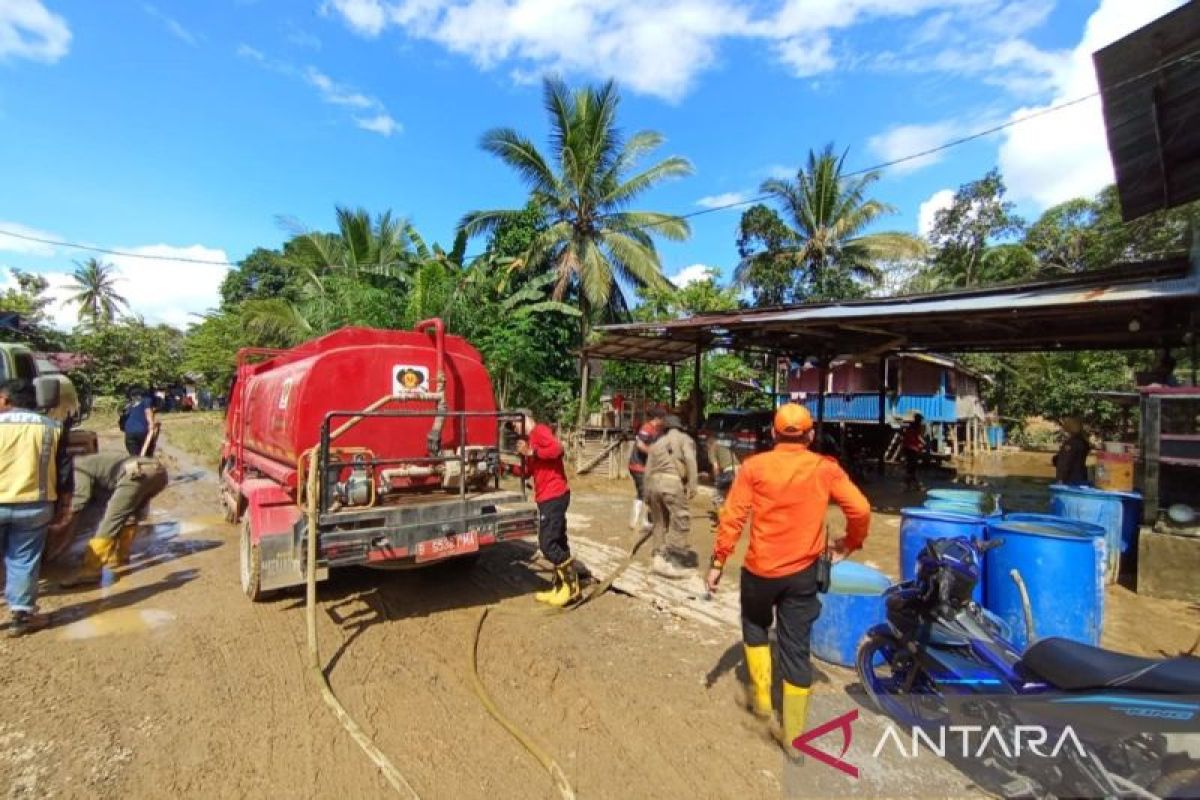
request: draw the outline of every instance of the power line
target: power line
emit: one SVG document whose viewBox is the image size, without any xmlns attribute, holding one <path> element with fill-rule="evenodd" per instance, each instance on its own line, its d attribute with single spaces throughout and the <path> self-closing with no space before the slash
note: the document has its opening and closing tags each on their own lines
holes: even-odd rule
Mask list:
<svg viewBox="0 0 1200 800">
<path fill-rule="evenodd" d="M 152 260 L 171 261 L 232 267 L 237 267 L 237 264 L 225 261 L 193 258 L 181 256 L 177 257 L 117 250 L 33 236 L 0 229 L 0 235 L 22 240 L 61 247 L 70 248 L 116 256 Z"/>
<path fill-rule="evenodd" d="M 1099 96 L 1099 90 L 1050 106 L 918 152 L 842 174 L 842 178 L 851 178 L 882 170 L 929 156 L 994 134 L 1017 125 L 1070 108 Z M 37 243 L 122 257 L 221 266 L 237 268 L 239 264 L 226 261 L 129 252 L 33 236 L 0 229 L 0 235 Z M 630 230 L 643 230 L 671 223 L 769 200 L 774 195 L 763 193 L 752 197 L 677 215 L 671 215 L 668 219 L 631 226 Z M 1122 87 L 1159 73 L 1172 66 L 1195 60 L 1200 53 L 1198 49 L 1111 85 L 1110 90 Z M 479 253 L 463 256 L 463 263 L 485 254 Z"/>
</svg>

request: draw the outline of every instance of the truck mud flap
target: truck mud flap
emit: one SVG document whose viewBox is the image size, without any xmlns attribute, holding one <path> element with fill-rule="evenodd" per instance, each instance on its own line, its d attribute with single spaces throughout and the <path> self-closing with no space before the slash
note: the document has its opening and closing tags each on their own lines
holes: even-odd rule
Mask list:
<svg viewBox="0 0 1200 800">
<path fill-rule="evenodd" d="M 267 536 L 261 538 L 259 545 L 261 557 L 261 588 L 265 591 L 300 586 L 305 584 L 304 562 L 302 558 L 297 557 L 297 553 L 293 546 L 293 538 L 290 534 Z M 328 576 L 328 567 L 318 566 L 316 578 L 318 582 L 326 580 Z"/>
</svg>

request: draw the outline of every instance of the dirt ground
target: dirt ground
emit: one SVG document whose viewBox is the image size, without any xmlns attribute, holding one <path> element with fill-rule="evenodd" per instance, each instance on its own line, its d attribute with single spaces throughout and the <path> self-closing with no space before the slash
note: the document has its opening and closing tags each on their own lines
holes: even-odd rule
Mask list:
<svg viewBox="0 0 1200 800">
<path fill-rule="evenodd" d="M 853 784 L 826 766 L 785 767 L 782 756 L 739 707 L 735 567 L 727 571 L 728 586 L 711 602 L 698 598 L 698 581 L 669 588 L 645 574 L 646 554 L 628 575 L 634 590 L 610 593 L 571 614 L 541 614 L 529 594 L 546 581 L 530 546 L 493 547 L 471 568 L 451 564 L 405 572 L 342 570 L 320 589 L 319 634 L 327 673 L 343 702 L 424 798 L 548 798 L 558 796 L 545 772 L 484 710 L 470 688 L 469 647 L 479 612 L 492 606 L 480 644 L 480 672 L 499 707 L 558 760 L 581 798 L 850 797 Z M 166 442 L 173 482 L 153 508 L 154 532 L 138 541 L 133 562 L 106 588 L 70 594 L 46 590 L 42 607 L 53 614 L 53 627 L 24 639 L 0 639 L 0 790 L 6 798 L 45 797 L 388 797 L 393 793 L 324 706 L 306 669 L 303 597 L 297 593 L 255 605 L 240 595 L 236 530 L 221 521 L 215 477 Z M 1198 612 L 1185 604 L 1147 600 L 1119 587 L 1111 590 L 1104 644 L 1138 653 L 1176 652 L 1193 644 Z M 633 541 L 627 525 L 630 483 L 586 478 L 575 481 L 570 525 L 579 554 L 600 575 Z M 889 775 L 890 796 L 950 796 L 981 795 L 966 777 L 936 760 L 921 760 Z M 866 550 L 856 558 L 895 573 L 899 508 L 909 502 L 888 483 L 865 487 L 878 508 Z M 851 671 L 823 665 L 816 690 L 831 712 L 856 708 Z M 695 503 L 695 548 L 705 559 L 711 543 L 704 493 Z M 1037 505 L 1037 484 L 1011 484 L 1013 499 Z M 63 573 L 58 564 L 43 573 L 49 582 Z"/>
</svg>

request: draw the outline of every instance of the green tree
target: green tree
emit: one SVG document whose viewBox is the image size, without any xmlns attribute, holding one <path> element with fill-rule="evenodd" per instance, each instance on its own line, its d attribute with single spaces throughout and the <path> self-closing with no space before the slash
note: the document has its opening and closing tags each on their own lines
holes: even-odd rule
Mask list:
<svg viewBox="0 0 1200 800">
<path fill-rule="evenodd" d="M 1190 251 L 1194 226 L 1200 222 L 1200 203 L 1190 203 L 1170 210 L 1157 212 L 1127 223 L 1123 221 L 1116 186 L 1111 184 L 1092 198 L 1075 198 L 1046 210 L 1027 232 L 1024 243 L 1036 256 L 1043 270 L 1052 273 L 1070 273 L 1107 268 L 1124 262 L 1146 260 Z"/>
<path fill-rule="evenodd" d="M 965 184 L 958 189 L 950 206 L 937 212 L 929 239 L 934 251 L 931 268 L 942 287 L 970 287 L 998 282 L 999 278 L 989 273 L 985 257 L 991 247 L 1021 235 L 1025 222 L 1014 212 L 1014 204 L 1005 199 L 1006 188 L 998 170 L 992 169 L 983 178 Z M 1002 267 L 1007 274 L 1018 261 L 1010 255 L 993 261 L 989 265 Z"/>
<path fill-rule="evenodd" d="M 73 275 L 74 287 L 77 291 L 69 300 L 79 305 L 78 318 L 94 327 L 112 322 L 121 308 L 128 308 L 128 301 L 116 291 L 115 285 L 118 279 L 115 274 L 115 267 L 93 257 L 81 263 L 77 261 Z"/>
<path fill-rule="evenodd" d="M 828 300 L 865 295 L 864 287 L 880 283 L 880 263 L 922 255 L 925 245 L 917 238 L 903 232 L 867 232 L 884 216 L 895 213 L 895 208 L 867 196 L 868 190 L 879 178 L 877 171 L 855 176 L 843 175 L 845 155 L 837 156 L 831 143 L 820 153 L 809 151 L 807 162 L 794 179 L 769 179 L 759 189 L 773 198 L 783 213 L 773 218 L 754 207 L 743 218 L 739 247 L 743 259 L 735 275 L 737 282 L 771 301 Z M 762 251 L 743 252 L 756 242 L 763 245 Z"/>
<path fill-rule="evenodd" d="M 692 282 L 674 292 L 648 288 L 639 290 L 640 303 L 631 314 L 639 321 L 657 321 L 683 318 L 699 313 L 730 311 L 737 309 L 740 303 L 740 289 L 734 286 L 722 287 L 717 284 L 717 272 L 712 270 L 706 279 Z M 763 369 L 762 358 L 712 350 L 705 353 L 701 362 L 701 389 L 709 408 L 728 407 L 734 405 L 759 405 L 768 407 L 769 395 L 758 393 L 746 398 L 745 393 L 733 388 L 729 381 L 760 383 L 769 372 Z M 643 396 L 650 402 L 664 403 L 669 400 L 670 368 L 629 362 L 609 362 L 604 368 L 604 383 L 610 391 L 636 396 Z M 692 390 L 695 376 L 689 360 L 676 369 L 676 399 L 686 397 Z"/>
<path fill-rule="evenodd" d="M 61 350 L 64 346 L 64 336 L 50 324 L 49 308 L 53 301 L 48 294 L 49 283 L 44 276 L 11 268 L 10 273 L 16 285 L 5 289 L 0 295 L 0 341 L 24 343 L 37 350 Z"/>
<path fill-rule="evenodd" d="M 97 394 L 118 395 L 133 387 L 158 387 L 177 382 L 183 378 L 184 337 L 181 332 L 167 325 L 148 325 L 139 318 L 128 318 L 112 324 L 84 330 L 73 337 L 73 346 L 76 351 L 90 357 L 87 375 Z"/>
<path fill-rule="evenodd" d="M 544 80 L 544 100 L 551 124 L 549 156 L 540 152 L 531 140 L 512 128 L 491 129 L 484 135 L 481 146 L 513 169 L 529 187 L 531 202 L 545 215 L 546 225 L 531 242 L 524 260 L 533 269 L 547 268 L 557 277 L 553 295 L 558 301 L 571 297 L 580 310 L 580 340 L 586 343 L 596 316 L 625 304 L 618 278 L 636 287 L 665 285 L 654 236 L 681 241 L 691 233 L 685 220 L 663 213 L 626 210 L 637 197 L 665 179 L 690 175 L 693 167 L 682 157 L 670 157 L 636 173 L 637 161 L 664 142 L 660 133 L 642 130 L 625 139 L 617 129 L 618 92 L 614 83 L 571 91 L 558 79 Z M 469 211 L 459 226 L 470 235 L 491 234 L 504 223 L 526 213 L 526 209 Z M 587 363 L 581 368 L 582 398 L 587 396 Z M 586 417 L 586 402 L 580 402 L 579 421 Z"/>
<path fill-rule="evenodd" d="M 350 209 L 340 206 L 335 208 L 337 233 L 308 232 L 296 238 L 292 261 L 302 268 L 342 269 L 347 271 L 384 277 L 403 282 L 417 258 L 412 239 L 412 229 L 408 222 L 392 215 L 390 209 L 373 217 L 364 209 Z"/>
</svg>

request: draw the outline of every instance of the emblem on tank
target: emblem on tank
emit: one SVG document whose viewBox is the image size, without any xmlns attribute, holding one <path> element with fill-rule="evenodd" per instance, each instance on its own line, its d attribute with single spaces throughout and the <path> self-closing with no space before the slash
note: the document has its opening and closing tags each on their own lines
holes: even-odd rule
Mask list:
<svg viewBox="0 0 1200 800">
<path fill-rule="evenodd" d="M 405 365 L 398 365 L 393 368 L 393 391 L 399 393 L 428 391 L 428 371 L 425 367 Z"/>
</svg>

